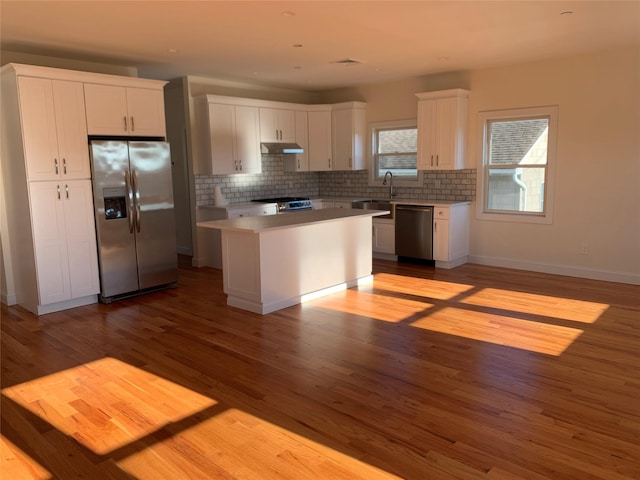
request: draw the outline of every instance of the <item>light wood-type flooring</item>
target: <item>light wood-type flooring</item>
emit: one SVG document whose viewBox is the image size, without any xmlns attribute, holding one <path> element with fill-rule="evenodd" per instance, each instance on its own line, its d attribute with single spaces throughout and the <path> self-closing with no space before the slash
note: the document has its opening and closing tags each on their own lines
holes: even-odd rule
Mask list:
<svg viewBox="0 0 640 480">
<path fill-rule="evenodd" d="M 178 288 L 106 305 L 98 304 L 37 317 L 18 307 L 2 307 L 1 479 L 282 479 L 373 480 L 377 479 L 612 480 L 640 479 L 640 287 L 474 265 L 447 270 L 375 260 L 373 283 L 262 316 L 226 306 L 220 270 L 191 268 L 183 257 Z"/>
</svg>

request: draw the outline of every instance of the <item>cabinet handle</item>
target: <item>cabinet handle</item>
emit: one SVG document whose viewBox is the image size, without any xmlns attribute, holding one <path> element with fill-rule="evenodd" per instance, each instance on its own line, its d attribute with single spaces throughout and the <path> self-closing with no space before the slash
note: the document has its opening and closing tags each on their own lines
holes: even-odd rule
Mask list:
<svg viewBox="0 0 640 480">
<path fill-rule="evenodd" d="M 69 184 L 65 185 L 66 197 L 68 200 L 69 198 L 69 189 L 68 185 Z"/>
<path fill-rule="evenodd" d="M 433 166 L 433 155 L 431 155 L 430 164 L 430 166 Z"/>
<path fill-rule="evenodd" d="M 239 162 L 239 168 L 240 166 L 239 170 L 241 171 L 243 170 L 242 161 L 241 159 Z"/>
<path fill-rule="evenodd" d="M 127 117 L 125 116 L 123 117 L 124 121 L 124 131 L 128 131 Z"/>
<path fill-rule="evenodd" d="M 331 160 L 329 157 L 328 162 L 328 167 L 331 168 Z"/>
<path fill-rule="evenodd" d="M 135 117 L 131 116 L 131 128 L 132 132 L 135 132 L 135 127 L 134 118 Z"/>
<path fill-rule="evenodd" d="M 63 172 L 66 176 L 67 173 L 67 169 L 66 160 L 67 159 L 63 158 Z"/>
<path fill-rule="evenodd" d="M 54 158 L 55 174 L 58 175 L 59 171 L 58 162 L 57 158 Z"/>
<path fill-rule="evenodd" d="M 297 161 L 297 165 L 298 165 L 297 167 L 299 171 L 300 168 L 300 160 L 298 157 Z"/>
<path fill-rule="evenodd" d="M 57 192 L 58 200 L 62 199 L 61 198 L 61 192 L 59 184 L 57 187 Z"/>
<path fill-rule="evenodd" d="M 436 166 L 439 166 L 439 155 L 436 155 Z"/>
<path fill-rule="evenodd" d="M 438 228 L 437 230 L 438 223 L 436 220 L 434 223 L 434 232 L 436 232 L 437 234 Z"/>
<path fill-rule="evenodd" d="M 353 158 L 349 157 L 349 167 L 352 168 L 352 159 Z"/>
</svg>

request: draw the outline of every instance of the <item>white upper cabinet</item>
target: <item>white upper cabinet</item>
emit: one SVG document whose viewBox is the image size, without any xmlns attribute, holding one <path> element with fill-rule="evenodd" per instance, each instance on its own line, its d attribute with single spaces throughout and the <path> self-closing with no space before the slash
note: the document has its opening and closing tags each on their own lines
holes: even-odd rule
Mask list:
<svg viewBox="0 0 640 480">
<path fill-rule="evenodd" d="M 325 109 L 308 111 L 308 141 L 309 147 L 308 151 L 309 171 L 325 171 L 333 169 L 331 136 L 332 132 L 330 107 Z"/>
<path fill-rule="evenodd" d="M 333 170 L 361 170 L 366 169 L 365 154 L 364 155 L 365 148 L 366 122 L 365 104 L 361 102 L 349 102 L 345 103 L 332 105 L 332 120 Z"/>
<path fill-rule="evenodd" d="M 419 98 L 418 106 L 418 170 L 452 170 L 465 168 L 465 152 L 467 117 L 468 90 L 460 89 L 415 94 Z"/>
<path fill-rule="evenodd" d="M 270 108 L 259 108 L 260 122 L 260 136 L 262 142 L 276 142 L 291 143 L 295 142 L 296 135 L 295 122 L 295 111 L 289 110 Z"/>
<path fill-rule="evenodd" d="M 205 174 L 260 173 L 261 167 L 259 108 L 245 105 L 236 105 L 229 103 L 218 103 L 226 101 L 220 97 L 207 95 L 196 99 L 196 117 L 198 144 L 198 173 Z"/>
<path fill-rule="evenodd" d="M 27 177 L 27 181 L 90 178 L 90 167 L 87 143 L 87 136 L 83 84 L 78 82 L 27 77 L 18 77 L 19 104 L 25 153 Z"/>
<path fill-rule="evenodd" d="M 85 95 L 88 135 L 115 135 L 164 137 L 166 133 L 164 106 L 164 97 L 162 88 L 141 88 L 85 83 Z"/>
<path fill-rule="evenodd" d="M 294 172 L 309 171 L 309 167 L 308 138 L 309 134 L 308 129 L 308 113 L 305 111 L 295 111 L 295 143 L 299 145 L 303 150 L 303 153 L 291 154 L 284 155 L 284 171 L 289 172 Z"/>
</svg>

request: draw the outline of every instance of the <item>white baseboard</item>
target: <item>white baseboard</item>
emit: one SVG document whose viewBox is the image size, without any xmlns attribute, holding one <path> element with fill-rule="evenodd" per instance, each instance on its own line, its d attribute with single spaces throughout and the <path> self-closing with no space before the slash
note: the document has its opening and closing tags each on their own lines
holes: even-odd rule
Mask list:
<svg viewBox="0 0 640 480">
<path fill-rule="evenodd" d="M 0 302 L 9 306 L 12 306 L 17 304 L 17 299 L 15 294 L 8 294 L 8 293 L 4 291 L 0 293 Z"/>
<path fill-rule="evenodd" d="M 598 269 L 567 265 L 549 264 L 509 258 L 481 256 L 477 255 L 469 255 L 468 260 L 471 263 L 538 272 L 598 280 L 636 285 L 640 285 L 640 273 L 625 272 L 621 272 Z"/>
</svg>

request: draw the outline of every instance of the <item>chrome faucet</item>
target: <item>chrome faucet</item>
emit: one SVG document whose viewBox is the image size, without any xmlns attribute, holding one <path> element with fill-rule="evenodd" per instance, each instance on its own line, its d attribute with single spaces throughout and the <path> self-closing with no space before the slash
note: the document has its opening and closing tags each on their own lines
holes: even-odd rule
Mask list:
<svg viewBox="0 0 640 480">
<path fill-rule="evenodd" d="M 389 176 L 389 185 L 390 189 L 389 192 L 389 198 L 392 199 L 394 195 L 393 190 L 393 175 L 391 171 L 386 171 L 386 172 L 384 176 L 383 185 L 387 185 L 387 176 Z"/>
</svg>

